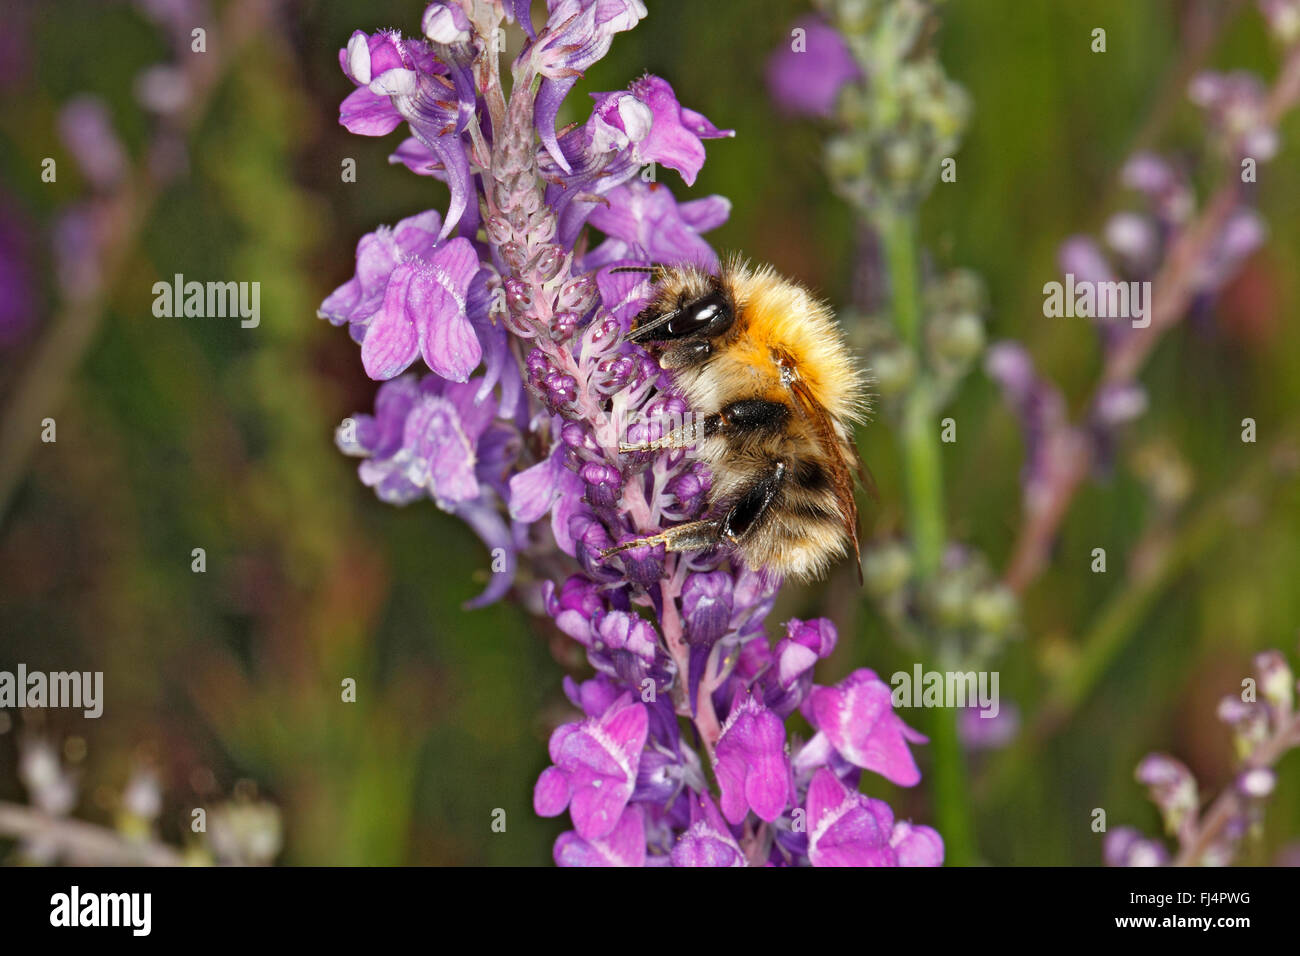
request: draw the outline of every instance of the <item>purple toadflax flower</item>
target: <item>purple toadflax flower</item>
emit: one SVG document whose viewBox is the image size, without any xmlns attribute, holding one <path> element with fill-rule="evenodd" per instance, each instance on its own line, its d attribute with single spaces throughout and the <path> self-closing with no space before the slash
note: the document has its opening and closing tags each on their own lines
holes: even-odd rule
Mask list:
<svg viewBox="0 0 1300 956">
<path fill-rule="evenodd" d="M 645 275 L 612 267 L 691 262 L 712 269 L 719 259 L 703 235 L 726 220 L 731 204 L 717 195 L 680 202 L 669 185 L 638 174 L 650 163 L 674 170 L 690 186 L 705 160 L 705 140 L 732 135 L 680 103 L 668 81 L 647 74 L 622 91 L 597 93 L 587 121 L 557 132 L 554 117 L 579 75 L 647 14 L 640 0 L 549 0 L 544 25 L 524 0 L 449 0 L 428 5 L 417 38 L 390 31 L 353 34 L 339 61 L 356 90 L 344 100 L 339 119 L 352 132 L 379 137 L 406 127 L 391 160 L 449 187 L 447 213 L 425 212 L 364 236 L 357 245 L 355 274 L 322 303 L 319 316 L 349 329 L 368 375 L 380 382 L 373 415 L 355 415 L 338 429 L 339 448 L 362 459 L 359 476 L 384 501 L 402 505 L 426 498 L 471 524 L 494 555 L 494 578 L 476 605 L 506 595 L 525 553 L 543 579 L 520 586 L 521 597 L 582 647 L 595 676 L 565 682 L 565 693 L 582 716 L 555 729 L 533 797 L 536 812 L 573 821 L 553 847 L 558 865 L 933 865 L 942 861 L 942 841 L 930 829 L 895 822 L 887 805 L 856 793 L 863 769 L 910 786 L 920 777 L 908 746 L 922 739 L 891 712 L 888 688 L 866 669 L 829 688 L 814 684 L 814 669 L 837 645 L 832 622 L 793 620 L 774 647 L 764 631 L 780 579 L 717 554 L 680 554 L 643 546 L 606 561 L 601 552 L 628 538 L 627 528 L 656 529 L 698 517 L 712 478 L 683 451 L 623 455 L 619 442 L 660 435 L 690 410 L 654 359 L 625 335 L 652 291 Z M 504 79 L 495 32 L 517 23 L 527 39 Z M 785 720 L 800 708 L 818 730 L 806 743 L 788 736 Z"/>
<path fill-rule="evenodd" d="M 790 31 L 790 42 L 779 47 L 771 56 L 767 65 L 767 83 L 773 100 L 788 112 L 825 118 L 832 116 L 840 92 L 846 84 L 862 80 L 863 73 L 841 34 L 819 17 L 813 16 L 798 20 Z"/>
</svg>

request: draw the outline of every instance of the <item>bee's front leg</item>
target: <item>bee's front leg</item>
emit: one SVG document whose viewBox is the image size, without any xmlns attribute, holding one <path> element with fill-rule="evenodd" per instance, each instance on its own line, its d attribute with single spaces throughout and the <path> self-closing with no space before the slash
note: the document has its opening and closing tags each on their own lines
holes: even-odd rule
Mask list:
<svg viewBox="0 0 1300 956">
<path fill-rule="evenodd" d="M 636 443 L 620 443 L 619 449 L 621 453 L 654 451 L 666 448 L 677 449 L 688 448 L 699 440 L 717 435 L 736 435 L 778 430 L 784 427 L 790 416 L 790 407 L 784 403 L 762 399 L 745 399 L 725 405 L 719 412 L 696 419 L 652 441 Z"/>
<path fill-rule="evenodd" d="M 671 449 L 678 450 L 691 447 L 703 437 L 707 437 L 709 433 L 709 419 L 718 417 L 716 415 L 705 418 L 697 418 L 651 441 L 630 443 L 620 441 L 619 452 L 623 454 Z"/>
</svg>

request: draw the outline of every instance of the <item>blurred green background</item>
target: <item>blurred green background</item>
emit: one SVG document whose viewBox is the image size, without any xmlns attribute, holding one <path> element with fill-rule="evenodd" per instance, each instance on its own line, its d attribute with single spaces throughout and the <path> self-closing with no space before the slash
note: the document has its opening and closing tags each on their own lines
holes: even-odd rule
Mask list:
<svg viewBox="0 0 1300 956">
<path fill-rule="evenodd" d="M 189 174 L 166 189 L 142 226 L 57 408 L 58 443 L 38 445 L 0 527 L 0 668 L 104 670 L 108 703 L 98 722 L 51 711 L 46 730 L 86 739 L 79 817 L 105 822 L 134 762 L 154 761 L 164 789 L 163 837 L 179 840 L 191 806 L 247 777 L 283 809 L 287 864 L 545 864 L 562 822 L 535 818 L 530 801 L 550 727 L 567 712 L 560 688 L 566 645 L 512 605 L 464 612 L 490 565 L 477 538 L 428 502 L 398 510 L 379 503 L 332 443 L 334 425 L 373 400 L 354 342 L 314 316 L 322 297 L 352 274 L 355 241 L 376 226 L 445 203 L 445 188 L 386 162 L 399 137 L 354 138 L 337 125 L 337 104 L 351 90 L 336 57 L 353 28 L 417 30 L 422 4 L 413 0 L 286 3 L 226 73 L 190 141 Z M 951 0 L 937 42 L 948 73 L 971 93 L 975 111 L 958 160 L 958 182 L 939 185 L 925 206 L 923 237 L 935 266 L 975 268 L 991 292 L 990 338 L 1021 338 L 1078 408 L 1097 374 L 1097 347 L 1088 322 L 1041 318 L 1042 284 L 1056 277 L 1055 249 L 1070 233 L 1095 232 L 1126 197 L 1116 187 L 1118 167 L 1139 143 L 1199 154 L 1203 134 L 1180 89 L 1193 4 L 1148 0 L 1065 2 Z M 1155 832 L 1159 821 L 1131 774 L 1146 751 L 1170 750 L 1216 790 L 1230 774 L 1231 745 L 1213 710 L 1267 646 L 1293 654 L 1300 611 L 1300 492 L 1255 486 L 1144 607 L 1106 674 L 1065 726 L 1034 750 L 973 756 L 973 802 L 982 857 L 993 864 L 1098 864 L 1102 855 L 1090 811 Z M 693 190 L 664 177 L 679 198 L 721 193 L 735 202 L 730 222 L 709 236 L 717 248 L 742 249 L 846 303 L 856 254 L 853 218 L 824 185 L 817 125 L 780 117 L 764 92 L 764 61 L 805 6 L 776 0 L 646 0 L 651 15 L 583 79 L 560 119 L 585 117 L 585 92 L 618 89 L 646 70 L 669 79 L 682 101 L 738 135 L 708 144 L 709 159 Z M 1300 126 L 1289 122 L 1279 158 L 1261 173 L 1261 207 L 1272 235 L 1211 312 L 1169 336 L 1144 374 L 1152 402 L 1125 447 L 1162 439 L 1187 459 L 1196 485 L 1190 511 L 1236 484 L 1296 416 L 1300 383 L 1297 258 L 1300 247 Z M 56 132 L 57 109 L 78 93 L 100 95 L 135 159 L 149 138 L 149 123 L 132 96 L 134 75 L 168 56 L 164 39 L 128 2 L 17 3 L 9 29 L 25 37 L 25 57 L 0 90 L 0 186 L 30 242 L 37 319 L 26 337 L 0 354 L 0 410 L 58 307 L 48 243 L 54 217 L 86 191 Z M 1025 637 L 1000 658 L 1001 692 L 1032 722 L 1038 701 L 1130 574 L 1125 562 L 1149 509 L 1142 485 L 1125 469 L 1083 491 L 1066 524 L 1053 566 L 1026 598 Z M 1004 565 L 1019 521 L 1020 432 L 990 382 L 977 371 L 952 405 L 960 440 L 944 447 L 950 533 Z M 865 665 L 887 674 L 912 663 L 843 577 L 817 590 L 786 589 L 769 631 L 792 615 L 830 614 L 841 627 L 841 645 L 822 679 Z M 261 324 L 153 317 L 151 285 L 174 274 L 261 282 Z M 862 451 L 881 489 L 864 514 L 864 532 L 897 530 L 902 498 L 891 436 L 883 424 L 866 430 Z M 1245 9 L 1214 44 L 1206 64 L 1274 72 L 1277 61 L 1254 9 Z M 1263 863 L 1300 834 L 1300 760 L 1285 761 L 1262 841 L 1245 859 Z M 0 799 L 18 799 L 15 718 L 0 739 Z M 913 793 L 887 792 L 900 814 L 931 820 L 924 783 Z M 1091 548 L 1107 548 L 1110 572 L 1088 573 Z M 1259 422 L 1260 445 L 1241 444 L 1239 421 Z M 1108 53 L 1089 53 L 1089 31 L 1107 28 Z M 357 679 L 358 702 L 340 704 L 340 680 Z M 355 157 L 358 182 L 340 183 L 340 163 Z M 45 156 L 58 159 L 57 183 L 40 181 Z M 194 547 L 206 548 L 207 572 L 190 571 Z M 507 811 L 506 833 L 491 831 L 493 809 Z"/>
</svg>

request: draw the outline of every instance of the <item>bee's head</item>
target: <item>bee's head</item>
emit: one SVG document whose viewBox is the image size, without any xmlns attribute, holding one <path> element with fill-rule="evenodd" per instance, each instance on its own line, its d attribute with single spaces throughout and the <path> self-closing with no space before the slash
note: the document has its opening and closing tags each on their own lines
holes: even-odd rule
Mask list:
<svg viewBox="0 0 1300 956">
<path fill-rule="evenodd" d="M 653 304 L 638 315 L 629 338 L 645 345 L 660 356 L 660 365 L 667 369 L 680 368 L 700 363 L 708 359 L 721 338 L 730 330 L 735 318 L 735 307 L 729 295 L 719 284 L 702 294 L 682 291 L 675 294 L 666 289 Z"/>
</svg>

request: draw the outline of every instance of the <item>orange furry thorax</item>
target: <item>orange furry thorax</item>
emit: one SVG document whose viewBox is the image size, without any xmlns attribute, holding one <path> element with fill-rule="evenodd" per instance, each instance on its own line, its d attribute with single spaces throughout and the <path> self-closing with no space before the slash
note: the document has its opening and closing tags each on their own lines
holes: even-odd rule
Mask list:
<svg viewBox="0 0 1300 956">
<path fill-rule="evenodd" d="M 734 390 L 777 401 L 788 395 L 791 384 L 796 380 L 836 420 L 859 420 L 865 415 L 865 386 L 830 310 L 801 286 L 783 279 L 768 267 L 755 270 L 743 264 L 728 263 L 719 276 L 736 303 L 736 321 L 726 336 L 726 342 L 709 365 L 707 386 L 688 373 L 681 382 L 694 405 L 716 408 L 718 383 L 725 382 Z"/>
</svg>

